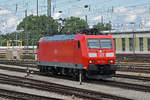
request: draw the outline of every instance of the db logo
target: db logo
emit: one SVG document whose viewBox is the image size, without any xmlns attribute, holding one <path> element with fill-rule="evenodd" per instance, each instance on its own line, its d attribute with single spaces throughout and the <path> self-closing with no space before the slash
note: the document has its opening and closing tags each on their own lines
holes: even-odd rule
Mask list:
<svg viewBox="0 0 150 100">
<path fill-rule="evenodd" d="M 56 55 L 58 51 L 57 50 L 56 48 L 54 51 L 55 56 Z"/>
<path fill-rule="evenodd" d="M 100 53 L 99 55 L 100 57 L 104 57 L 104 53 Z"/>
</svg>

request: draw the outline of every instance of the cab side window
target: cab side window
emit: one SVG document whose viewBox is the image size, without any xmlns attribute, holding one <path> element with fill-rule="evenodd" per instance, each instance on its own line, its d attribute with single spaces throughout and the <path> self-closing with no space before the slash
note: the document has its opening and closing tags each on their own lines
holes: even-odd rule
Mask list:
<svg viewBox="0 0 150 100">
<path fill-rule="evenodd" d="M 37 49 L 39 49 L 39 42 L 37 45 Z"/>
<path fill-rule="evenodd" d="M 80 48 L 81 44 L 80 46 L 80 41 L 78 41 L 78 48 Z"/>
</svg>

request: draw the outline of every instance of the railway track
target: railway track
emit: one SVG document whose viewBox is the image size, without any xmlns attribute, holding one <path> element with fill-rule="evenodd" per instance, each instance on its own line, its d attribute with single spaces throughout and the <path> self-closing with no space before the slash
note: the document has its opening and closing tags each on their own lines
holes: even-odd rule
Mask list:
<svg viewBox="0 0 150 100">
<path fill-rule="evenodd" d="M 150 55 L 146 54 L 118 54 L 117 53 L 116 58 L 118 61 L 132 62 L 145 62 L 149 63 L 150 61 Z"/>
<path fill-rule="evenodd" d="M 91 81 L 92 80 L 89 80 L 85 81 L 85 82 L 97 84 L 108 85 L 109 86 L 118 87 L 122 88 L 135 90 L 147 92 L 150 92 L 150 86 L 139 85 L 130 83 L 119 82 L 113 81 L 104 80 L 104 81 L 93 80 Z M 140 77 L 140 78 L 137 76 L 122 75 L 119 74 L 115 76 L 117 77 L 128 78 L 141 80 L 148 81 L 150 80 L 148 77 Z M 68 79 L 68 76 L 67 78 L 63 76 L 56 76 L 56 78 L 61 78 Z M 24 69 L 19 69 L 19 72 L 25 72 Z M 42 73 L 36 72 L 33 74 L 42 75 L 40 74 Z M 17 68 L 14 70 L 17 71 Z M 12 71 L 12 67 L 10 70 Z"/>
<path fill-rule="evenodd" d="M 139 76 L 127 75 L 120 74 L 116 74 L 116 76 L 114 77 L 126 78 L 139 80 L 146 81 L 150 81 L 150 78 L 148 77 Z M 8 70 L 13 71 L 26 73 L 26 69 L 13 68 L 13 67 L 0 66 L 0 69 Z M 45 74 L 38 72 L 40 71 L 30 70 L 34 73 L 31 74 L 43 75 Z"/>
<path fill-rule="evenodd" d="M 119 69 L 116 71 L 128 72 L 132 72 L 141 73 L 145 73 L 150 74 L 150 70 L 142 69 L 144 70 L 136 69 L 126 69 L 122 68 L 124 69 Z"/>
<path fill-rule="evenodd" d="M 141 91 L 146 92 L 150 92 L 150 86 L 141 85 L 130 83 L 121 82 L 108 80 L 105 80 L 101 81 L 91 81 L 87 83 L 92 83 L 100 85 L 101 83 L 101 85 L 105 85 L 109 86 L 122 88 L 127 89 Z"/>
<path fill-rule="evenodd" d="M 18 92 L 10 90 L 0 89 L 1 93 L 0 91 L 0 97 L 9 99 L 14 100 L 63 100 L 61 99 L 60 99 L 49 97 L 42 96 L 30 94 L 21 92 Z"/>
<path fill-rule="evenodd" d="M 124 88 L 129 89 L 138 90 L 139 91 L 150 92 L 150 86 L 139 85 L 135 84 L 125 83 L 121 82 L 109 81 L 100 82 L 98 81 L 94 83 L 99 84 L 100 84 L 112 86 Z M 125 78 L 133 79 L 145 81 L 150 81 L 150 79 L 147 77 L 132 76 L 128 75 L 123 75 L 117 74 L 116 77 Z M 12 68 L 4 66 L 1 66 L 0 69 L 9 70 L 13 71 L 22 72 L 26 73 L 26 70 L 24 69 Z M 38 72 L 39 71 L 34 71 L 33 75 L 34 74 L 40 75 L 44 75 Z M 59 76 L 56 78 L 65 78 L 63 77 Z M 92 83 L 90 80 L 89 84 L 91 82 Z"/>
<path fill-rule="evenodd" d="M 94 100 L 101 100 L 105 99 L 118 100 L 132 100 L 127 98 L 126 98 L 112 95 L 103 93 L 90 90 L 83 89 L 79 88 L 71 87 L 58 84 L 47 82 L 31 79 L 24 78 L 20 77 L 7 75 L 3 74 L 0 74 L 0 83 L 2 84 L 6 84 L 18 86 L 30 88 L 36 89 L 44 91 L 59 93 L 59 94 L 66 95 L 70 96 L 73 95 L 79 98 Z M 36 100 L 38 100 L 37 98 Z"/>
<path fill-rule="evenodd" d="M 128 72 L 132 72 L 145 73 L 150 73 L 150 65 L 148 64 L 142 64 L 144 65 L 135 63 L 131 64 L 126 63 L 122 64 L 118 63 L 115 65 L 118 66 L 117 72 L 118 71 L 123 71 Z"/>
<path fill-rule="evenodd" d="M 115 77 L 124 78 L 134 79 L 139 80 L 146 81 L 150 81 L 150 77 L 137 76 L 129 75 L 118 74 L 117 73 Z"/>
<path fill-rule="evenodd" d="M 142 73 L 150 73 L 150 65 L 148 64 L 143 64 L 145 65 L 141 64 L 137 64 L 135 61 L 135 63 L 129 64 L 125 63 L 123 64 L 117 63 L 116 66 L 118 66 L 118 71 L 135 72 Z M 0 60 L 0 64 L 15 65 L 19 66 L 32 68 L 36 68 L 36 61 L 22 61 L 8 60 L 2 60 L 1 62 Z"/>
<path fill-rule="evenodd" d="M 1 60 L 0 63 L 1 64 L 14 65 L 25 67 L 29 67 L 34 68 L 36 67 L 36 63 L 38 62 L 34 61 L 24 61 L 10 60 Z"/>
<path fill-rule="evenodd" d="M 0 66 L 0 69 L 11 71 L 22 72 L 23 73 L 27 73 L 27 69 L 15 68 L 11 67 L 7 67 L 7 65 L 5 66 Z M 36 74 L 40 75 L 40 73 L 39 72 L 34 70 L 29 70 L 32 72 L 34 73 L 32 74 Z"/>
</svg>

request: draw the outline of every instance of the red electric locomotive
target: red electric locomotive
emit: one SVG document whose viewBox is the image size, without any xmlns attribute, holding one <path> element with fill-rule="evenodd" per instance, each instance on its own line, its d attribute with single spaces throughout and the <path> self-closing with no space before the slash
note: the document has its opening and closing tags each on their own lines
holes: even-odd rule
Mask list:
<svg viewBox="0 0 150 100">
<path fill-rule="evenodd" d="M 80 72 L 82 73 L 82 76 L 90 78 L 100 79 L 106 77 L 115 75 L 116 67 L 114 66 L 115 62 L 116 54 L 115 55 L 114 43 L 111 35 L 88 35 L 78 34 L 76 35 L 56 35 L 49 37 L 44 37 L 39 40 L 38 47 L 38 53 L 37 51 L 38 57 L 38 67 L 41 73 L 42 72 L 56 74 L 71 75 L 74 77 L 78 77 Z"/>
</svg>

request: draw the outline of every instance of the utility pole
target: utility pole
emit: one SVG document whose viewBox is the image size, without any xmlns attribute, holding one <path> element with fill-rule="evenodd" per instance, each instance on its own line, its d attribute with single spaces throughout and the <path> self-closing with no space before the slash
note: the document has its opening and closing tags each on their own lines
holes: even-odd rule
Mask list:
<svg viewBox="0 0 150 100">
<path fill-rule="evenodd" d="M 16 4 L 16 12 L 15 12 L 17 15 L 18 5 L 19 4 Z M 17 31 L 16 33 L 16 47 L 17 45 Z"/>
<path fill-rule="evenodd" d="M 133 25 L 132 33 L 133 31 L 132 35 L 133 33 L 133 54 L 135 54 L 135 51 L 136 41 L 134 29 L 135 27 L 135 22 L 130 22 L 131 25 Z"/>
<path fill-rule="evenodd" d="M 38 0 L 37 1 L 37 17 L 38 15 Z"/>
<path fill-rule="evenodd" d="M 87 15 L 85 15 L 85 20 L 87 23 Z"/>
<path fill-rule="evenodd" d="M 26 37 L 26 41 L 27 51 L 28 49 L 28 35 L 27 26 L 27 22 L 25 22 L 25 29 Z M 27 16 L 27 8 L 25 11 L 25 19 Z"/>
<path fill-rule="evenodd" d="M 89 8 L 89 12 L 90 10 L 90 9 L 89 5 L 84 5 L 85 10 L 87 8 Z M 85 14 L 85 20 L 87 23 L 87 14 Z"/>
<path fill-rule="evenodd" d="M 25 11 L 25 17 L 27 17 L 27 8 Z"/>
<path fill-rule="evenodd" d="M 50 17 L 51 17 L 51 0 L 47 0 L 47 16 Z"/>
<path fill-rule="evenodd" d="M 18 4 L 16 4 L 16 14 L 18 9 Z"/>
<path fill-rule="evenodd" d="M 18 45 L 18 41 L 17 32 L 16 33 L 16 47 Z"/>
<path fill-rule="evenodd" d="M 101 23 L 105 23 L 103 21 L 103 14 L 101 17 Z"/>
</svg>

